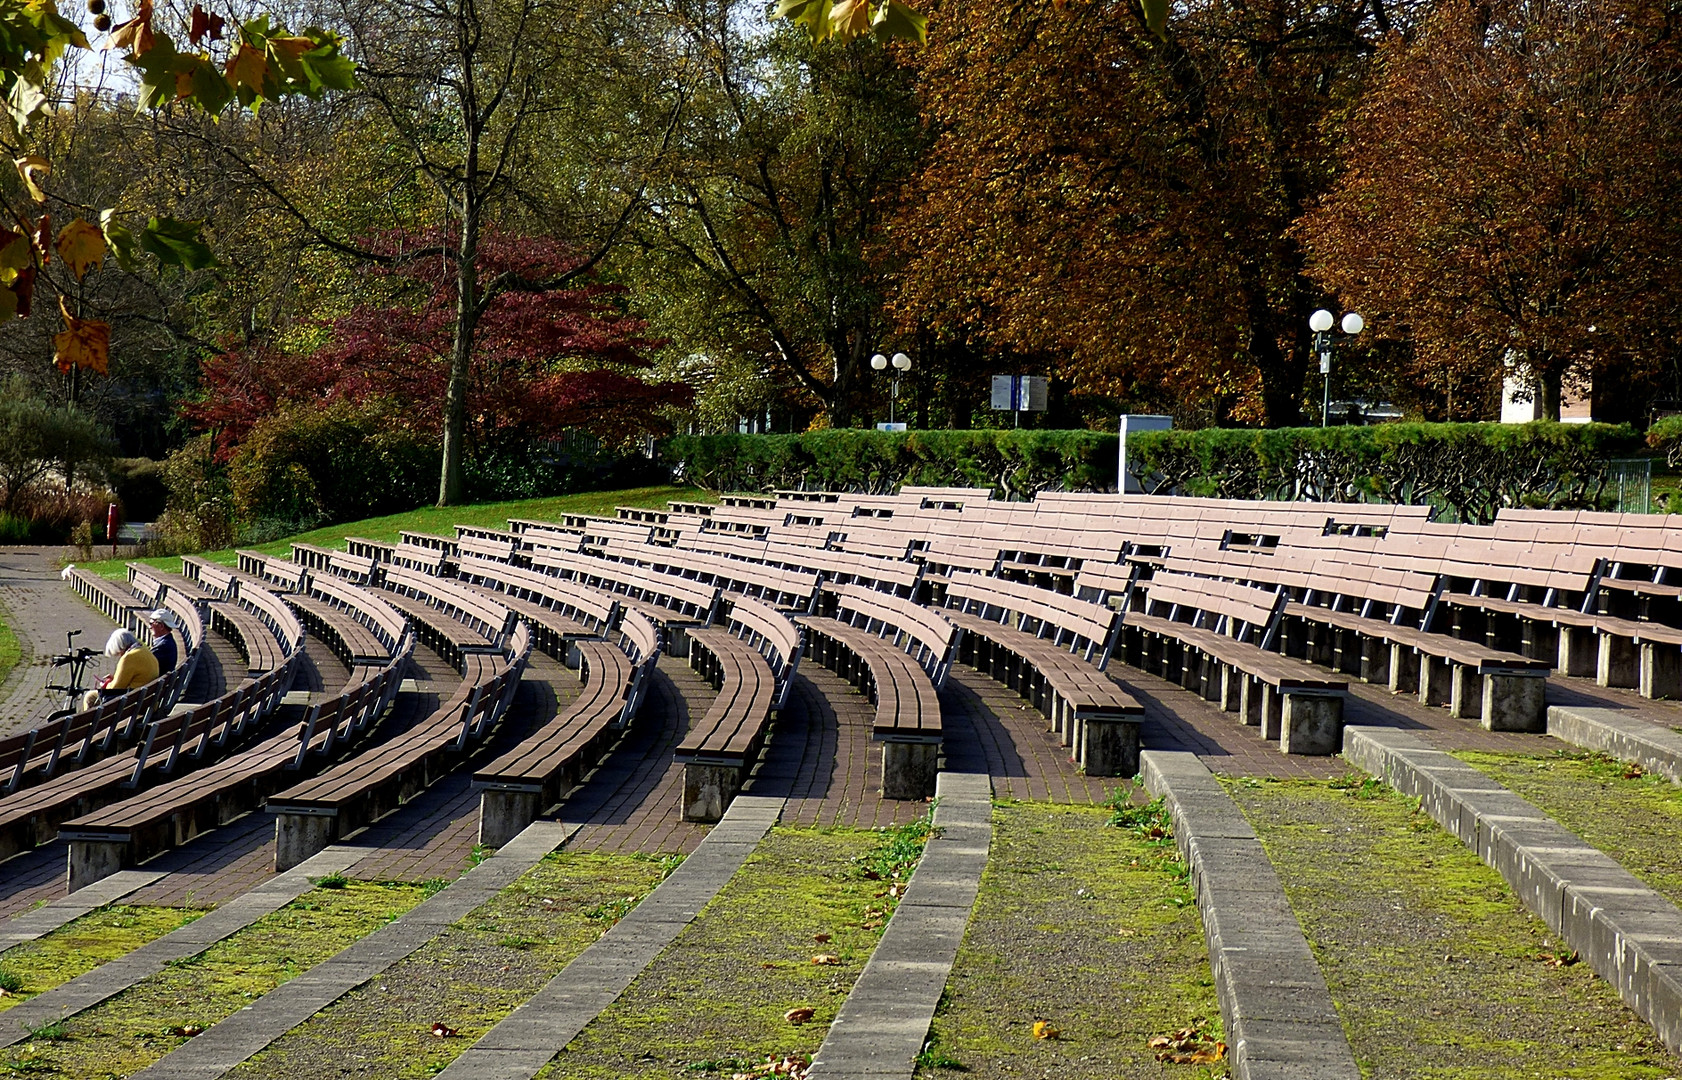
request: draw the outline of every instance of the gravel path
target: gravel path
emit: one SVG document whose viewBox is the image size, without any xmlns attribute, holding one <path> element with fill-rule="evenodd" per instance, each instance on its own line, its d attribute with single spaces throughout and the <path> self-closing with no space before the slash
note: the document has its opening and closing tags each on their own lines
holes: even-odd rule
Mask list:
<svg viewBox="0 0 1682 1080">
<path fill-rule="evenodd" d="M 99 649 L 114 625 L 76 597 L 60 577 L 59 549 L 47 547 L 0 547 L 0 611 L 20 642 L 21 659 L 0 688 L 0 736 L 32 726 L 56 706 L 43 693 L 51 671 L 45 660 L 64 648 L 66 631 L 82 630 L 77 644 Z M 98 663 L 89 667 L 90 681 L 99 675 Z"/>
</svg>

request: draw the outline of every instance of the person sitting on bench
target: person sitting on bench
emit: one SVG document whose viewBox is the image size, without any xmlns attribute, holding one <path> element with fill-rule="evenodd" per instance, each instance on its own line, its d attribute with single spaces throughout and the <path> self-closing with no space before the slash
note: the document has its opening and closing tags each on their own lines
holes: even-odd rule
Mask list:
<svg viewBox="0 0 1682 1080">
<path fill-rule="evenodd" d="M 167 609 L 160 608 L 152 611 L 147 616 L 151 637 L 150 649 L 157 661 L 159 674 L 167 674 L 176 667 L 178 660 L 178 645 L 171 632 L 179 627 L 179 620 L 175 613 Z"/>
<path fill-rule="evenodd" d="M 95 708 L 101 700 L 145 685 L 159 676 L 158 661 L 147 646 L 140 643 L 133 633 L 120 627 L 109 636 L 105 650 L 105 655 L 117 658 L 117 664 L 112 674 L 102 679 L 97 688 L 88 691 L 82 702 L 84 711 Z"/>
</svg>

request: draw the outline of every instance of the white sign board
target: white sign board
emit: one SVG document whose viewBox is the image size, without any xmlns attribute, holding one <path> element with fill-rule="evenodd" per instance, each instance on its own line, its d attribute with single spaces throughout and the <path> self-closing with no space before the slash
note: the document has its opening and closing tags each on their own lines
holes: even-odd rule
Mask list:
<svg viewBox="0 0 1682 1080">
<path fill-rule="evenodd" d="M 992 377 L 991 388 L 991 408 L 1000 411 L 1045 411 L 1048 407 L 1048 378 L 1040 376 L 1015 376 L 997 375 Z"/>
</svg>

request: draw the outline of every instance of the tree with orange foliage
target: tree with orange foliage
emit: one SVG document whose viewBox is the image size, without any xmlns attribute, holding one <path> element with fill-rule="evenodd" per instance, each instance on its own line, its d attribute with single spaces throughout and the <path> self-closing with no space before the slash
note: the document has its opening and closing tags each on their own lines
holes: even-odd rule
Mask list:
<svg viewBox="0 0 1682 1080">
<path fill-rule="evenodd" d="M 1377 38 L 1412 12 L 1373 0 L 1308 5 L 1297 0 L 1206 0 L 1174 9 L 1160 38 L 1129 0 L 1016 0 L 1004 5 L 947 0 L 931 13 L 929 45 L 919 57 L 923 105 L 940 138 L 893 227 L 893 246 L 908 262 L 895 306 L 902 322 L 1023 352 L 1042 352 L 1082 392 L 1165 401 L 1180 411 L 1277 425 L 1298 422 L 1310 360 L 1307 315 L 1325 299 L 1304 273 L 1304 255 L 1289 229 L 1334 179 L 1341 116 L 1360 90 Z"/>
<path fill-rule="evenodd" d="M 1515 361 L 1535 380 L 1546 417 L 1558 419 L 1563 387 L 1573 369 L 1615 369 L 1623 379 L 1654 369 L 1682 332 L 1682 285 L 1673 263 L 1682 235 L 1668 202 L 1682 177 L 1682 70 L 1661 7 L 1644 1 L 1447 0 L 1415 39 L 1393 38 L 1383 48 L 1384 73 L 1357 112 L 1347 171 L 1323 206 L 1299 230 L 1315 259 L 1313 275 L 1381 329 L 1412 336 L 1420 378 L 1471 371 L 1498 383 L 1508 362 Z"/>
</svg>

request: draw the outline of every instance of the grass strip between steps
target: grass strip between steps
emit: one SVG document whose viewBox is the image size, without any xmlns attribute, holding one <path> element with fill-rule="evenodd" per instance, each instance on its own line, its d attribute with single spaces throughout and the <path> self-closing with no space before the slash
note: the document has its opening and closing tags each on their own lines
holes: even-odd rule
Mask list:
<svg viewBox="0 0 1682 1080">
<path fill-rule="evenodd" d="M 1678 904 L 1682 904 L 1682 790 L 1663 777 L 1598 753 L 1560 752 L 1544 755 L 1465 753 L 1454 755 L 1530 801 L 1567 829 L 1621 864 L 1636 877 Z"/>
<path fill-rule="evenodd" d="M 94 1078 L 123 1077 L 147 1066 L 192 1037 L 394 919 L 422 901 L 430 890 L 424 885 L 339 882 L 333 888 L 318 887 L 203 952 L 181 960 L 94 1007 L 36 1030 L 31 1040 L 9 1050 L 0 1059 L 0 1076 L 9 1072 Z"/>
<path fill-rule="evenodd" d="M 288 1080 L 302 1076 L 363 1075 L 391 1080 L 434 1075 L 538 989 L 632 908 L 682 860 L 678 856 L 605 855 L 554 852 L 503 891 L 369 983 L 354 990 L 229 1073 L 230 1080 Z M 443 1024 L 443 1034 L 433 1034 L 435 1024 Z"/>
<path fill-rule="evenodd" d="M 14 632 L 7 623 L 5 610 L 0 607 L 0 686 L 4 685 L 8 677 L 21 658 L 21 645 Z"/>
<path fill-rule="evenodd" d="M 273 555 L 289 555 L 293 541 L 334 549 L 342 548 L 345 537 L 354 536 L 384 542 L 397 542 L 401 530 L 451 536 L 457 523 L 505 530 L 509 517 L 553 522 L 568 513 L 612 517 L 617 506 L 664 509 L 669 500 L 711 502 L 716 498 L 694 487 L 657 486 L 600 492 L 586 492 L 542 498 L 447 507 L 425 507 L 403 513 L 324 527 L 277 541 L 235 545 Z M 180 557 L 151 557 L 135 560 L 125 558 L 97 560 L 82 566 L 90 572 L 116 580 L 127 579 L 126 565 L 130 560 L 178 573 L 181 567 Z M 234 548 L 202 553 L 207 560 L 228 564 L 238 561 Z"/>
<path fill-rule="evenodd" d="M 123 905 L 115 905 L 94 910 L 35 940 L 21 943 L 0 954 L 0 1011 L 59 986 L 107 962 L 120 957 L 199 918 L 205 912 L 200 909 Z"/>
<path fill-rule="evenodd" d="M 1158 1063 L 1150 1039 L 1193 1027 L 1211 1043 L 1222 1038 L 1220 1016 L 1196 904 L 1160 803 L 1115 814 L 1103 807 L 1001 802 L 994 808 L 992 849 L 975 908 L 934 1022 L 932 1039 L 919 1060 L 918 1077 L 1188 1078 L 1227 1075 L 1225 1062 L 1208 1065 Z"/>
<path fill-rule="evenodd" d="M 1323 971 L 1363 1075 L 1374 1080 L 1516 1080 L 1541 1076 L 1556 1080 L 1634 1080 L 1682 1075 L 1682 1063 L 1668 1053 L 1647 1024 L 1625 1007 L 1614 990 L 1570 954 L 1548 927 L 1524 908 L 1497 874 L 1405 798 L 1370 777 L 1330 781 L 1246 779 L 1226 782 L 1266 848 Z"/>
<path fill-rule="evenodd" d="M 544 1080 L 606 1080 L 610 1078 L 698 1078 L 766 1073 L 771 1062 L 808 1059 L 817 1047 L 875 947 L 897 901 L 898 883 L 908 880 L 928 834 L 927 820 L 885 830 L 776 828 L 706 908 L 648 968 L 538 1076 Z M 810 1017 L 794 1024 L 784 1016 L 796 1009 L 811 1009 Z"/>
</svg>

